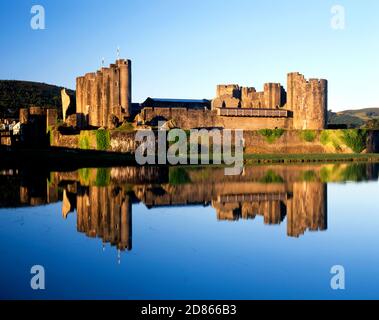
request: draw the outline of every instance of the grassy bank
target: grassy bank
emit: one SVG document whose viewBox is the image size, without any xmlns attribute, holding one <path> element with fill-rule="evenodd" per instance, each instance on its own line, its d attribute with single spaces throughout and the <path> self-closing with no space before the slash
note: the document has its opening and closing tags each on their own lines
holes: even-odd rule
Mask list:
<svg viewBox="0 0 379 320">
<path fill-rule="evenodd" d="M 328 162 L 379 162 L 379 154 L 244 154 L 244 161 L 246 164 L 267 163 L 306 163 L 319 162 L 323 163 Z"/>
</svg>

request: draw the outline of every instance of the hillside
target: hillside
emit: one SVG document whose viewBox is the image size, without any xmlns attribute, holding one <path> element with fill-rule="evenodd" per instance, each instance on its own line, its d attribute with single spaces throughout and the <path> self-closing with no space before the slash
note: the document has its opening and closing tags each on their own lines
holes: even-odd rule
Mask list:
<svg viewBox="0 0 379 320">
<path fill-rule="evenodd" d="M 23 81 L 5 80 L 0 80 L 0 117 L 18 117 L 18 110 L 21 108 L 33 106 L 48 107 L 53 107 L 60 108 L 61 104 L 61 99 L 60 92 L 63 87 L 60 87 L 43 83 Z M 74 94 L 74 91 L 68 89 L 68 93 Z"/>
<path fill-rule="evenodd" d="M 365 109 L 348 110 L 335 113 L 336 112 L 329 112 L 328 116 L 329 124 L 346 124 L 349 128 L 370 127 L 375 123 L 379 121 L 379 108 L 363 108 Z"/>
</svg>

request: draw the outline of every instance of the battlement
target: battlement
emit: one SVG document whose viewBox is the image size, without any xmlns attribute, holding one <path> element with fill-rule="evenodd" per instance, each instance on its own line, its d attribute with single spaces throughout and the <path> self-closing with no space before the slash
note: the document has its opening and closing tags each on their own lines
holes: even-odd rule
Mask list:
<svg viewBox="0 0 379 320">
<path fill-rule="evenodd" d="M 217 96 L 225 96 L 229 97 L 238 98 L 241 96 L 241 89 L 238 85 L 234 84 L 230 84 L 228 85 L 218 85 L 217 88 Z"/>
<path fill-rule="evenodd" d="M 295 129 L 322 129 L 326 127 L 327 107 L 327 89 L 328 85 L 327 80 L 312 78 L 308 80 L 303 75 L 298 72 L 293 72 L 288 74 L 287 93 L 280 83 L 265 83 L 263 91 L 258 92 L 254 87 L 241 87 L 235 84 L 231 85 L 221 85 L 217 86 L 217 96 L 212 102 L 212 109 L 216 110 L 223 109 L 217 112 L 221 116 L 228 116 L 243 117 L 269 114 L 275 116 L 279 114 L 293 117 L 292 126 Z M 264 110 L 279 110 L 286 107 L 286 113 L 264 112 L 259 113 L 251 111 L 245 112 L 238 109 L 247 110 L 253 109 Z"/>
<path fill-rule="evenodd" d="M 280 83 L 266 83 L 264 86 L 264 91 L 259 92 L 253 87 L 241 87 L 237 85 L 221 85 L 217 86 L 217 97 L 212 102 L 212 109 L 225 108 L 238 108 L 273 109 L 282 107 L 285 103 L 285 92 Z"/>
</svg>

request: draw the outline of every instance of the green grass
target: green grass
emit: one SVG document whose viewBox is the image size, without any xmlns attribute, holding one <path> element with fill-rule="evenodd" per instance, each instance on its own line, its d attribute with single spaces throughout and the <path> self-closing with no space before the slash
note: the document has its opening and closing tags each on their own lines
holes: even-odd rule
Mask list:
<svg viewBox="0 0 379 320">
<path fill-rule="evenodd" d="M 271 183 L 283 183 L 284 181 L 284 179 L 279 175 L 274 172 L 275 171 L 270 170 L 268 171 L 267 171 L 265 175 L 260 181 L 262 183 L 270 184 Z"/>
<path fill-rule="evenodd" d="M 97 150 L 104 151 L 108 150 L 110 147 L 110 134 L 108 130 L 101 129 L 96 131 L 96 136 Z"/>
<path fill-rule="evenodd" d="M 301 179 L 302 181 L 311 182 L 316 181 L 317 177 L 317 176 L 314 170 L 308 170 L 301 173 Z"/>
<path fill-rule="evenodd" d="M 317 133 L 315 131 L 311 130 L 302 130 L 300 133 L 302 139 L 307 142 L 314 142 L 317 136 Z"/>
<path fill-rule="evenodd" d="M 350 129 L 348 130 L 343 130 L 342 132 L 342 136 L 343 140 L 349 148 L 353 150 L 356 153 L 360 153 L 366 148 L 367 132 L 366 130 L 356 129 Z"/>
<path fill-rule="evenodd" d="M 87 131 L 81 131 L 79 137 L 79 148 L 84 150 L 88 150 L 90 149 L 90 145 L 89 138 Z"/>
<path fill-rule="evenodd" d="M 173 185 L 177 185 L 186 184 L 190 183 L 191 181 L 185 169 L 181 167 L 176 167 L 178 168 L 171 168 L 169 171 L 169 183 Z"/>
<path fill-rule="evenodd" d="M 379 162 L 379 154 L 245 154 L 244 159 L 246 164 L 263 163 L 296 163 L 329 162 L 355 162 L 353 161 L 362 162 Z"/>
<path fill-rule="evenodd" d="M 285 129 L 263 129 L 258 131 L 259 134 L 265 137 L 267 142 L 269 143 L 273 143 L 283 135 L 285 131 L 283 130 Z"/>
<path fill-rule="evenodd" d="M 106 168 L 99 168 L 97 169 L 95 185 L 99 187 L 104 187 L 109 185 L 110 181 L 110 169 Z"/>
<path fill-rule="evenodd" d="M 115 129 L 117 131 L 130 132 L 134 132 L 135 130 L 135 129 L 132 123 L 128 122 L 124 122 L 122 125 Z"/>
<path fill-rule="evenodd" d="M 89 185 L 90 181 L 90 169 L 86 168 L 81 168 L 80 170 L 79 168 L 79 173 L 80 183 L 85 185 Z"/>
</svg>

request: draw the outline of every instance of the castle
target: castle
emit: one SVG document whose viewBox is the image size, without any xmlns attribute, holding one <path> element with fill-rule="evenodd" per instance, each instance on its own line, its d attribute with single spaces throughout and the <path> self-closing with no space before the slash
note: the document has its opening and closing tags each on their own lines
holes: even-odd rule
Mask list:
<svg viewBox="0 0 379 320">
<path fill-rule="evenodd" d="M 139 124 L 152 125 L 156 120 L 171 121 L 177 127 L 184 129 L 211 127 L 252 130 L 281 128 L 285 129 L 306 130 L 304 129 L 320 130 L 326 128 L 327 122 L 327 109 L 328 87 L 327 80 L 312 79 L 306 80 L 304 76 L 298 73 L 289 73 L 287 81 L 287 92 L 280 83 L 268 83 L 264 85 L 264 91 L 259 92 L 253 87 L 241 87 L 235 84 L 229 85 L 218 85 L 216 95 L 212 101 L 204 100 L 190 100 L 160 99 L 148 98 L 143 104 L 132 104 L 131 61 L 119 59 L 108 68 L 103 68 L 95 73 L 88 73 L 82 77 L 78 77 L 76 81 L 76 98 L 77 104 L 76 111 L 77 127 L 84 129 L 90 127 L 114 128 L 126 121 L 134 121 Z"/>
<path fill-rule="evenodd" d="M 306 153 L 310 152 L 323 153 L 340 151 L 331 149 L 320 142 L 320 134 L 317 138 L 318 144 L 305 144 L 294 131 L 299 130 L 321 130 L 327 128 L 328 86 L 327 80 L 319 79 L 307 79 L 299 73 L 289 73 L 287 79 L 287 89 L 279 83 L 266 83 L 261 93 L 253 87 L 241 87 L 235 84 L 217 85 L 216 94 L 213 100 L 161 99 L 149 97 L 142 103 L 132 103 L 132 61 L 118 58 L 115 63 L 94 72 L 88 73 L 76 79 L 76 97 L 71 96 L 62 89 L 62 103 L 63 125 L 57 121 L 59 114 L 56 109 L 30 108 L 20 109 L 20 142 L 25 145 L 47 145 L 72 148 L 80 148 L 81 132 L 92 131 L 101 128 L 109 130 L 109 140 L 106 146 L 108 150 L 120 152 L 133 152 L 136 146 L 133 138 L 126 135 L 137 130 L 152 129 L 163 123 L 165 128 L 180 128 L 185 130 L 206 128 L 210 129 L 214 128 L 235 130 L 240 129 L 245 130 L 244 137 L 250 152 L 258 153 L 299 152 Z M 282 129 L 286 130 L 279 144 L 266 144 L 262 138 L 254 135 L 264 129 Z M 123 125 L 126 129 L 121 138 L 114 129 Z M 367 150 L 377 151 L 376 143 L 367 143 Z M 85 146 L 97 149 L 97 144 L 85 141 Z M 46 137 L 46 132 L 51 132 L 50 137 Z M 260 145 L 261 149 L 251 149 Z"/>
</svg>

